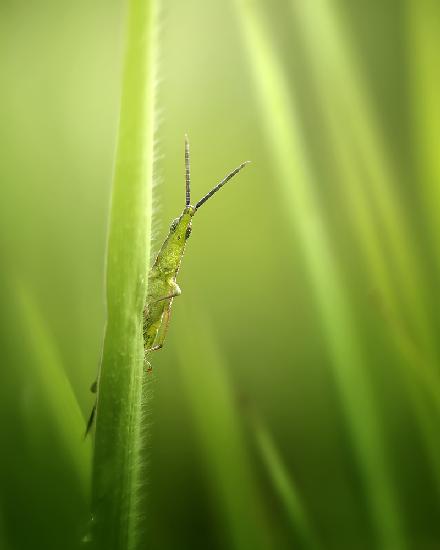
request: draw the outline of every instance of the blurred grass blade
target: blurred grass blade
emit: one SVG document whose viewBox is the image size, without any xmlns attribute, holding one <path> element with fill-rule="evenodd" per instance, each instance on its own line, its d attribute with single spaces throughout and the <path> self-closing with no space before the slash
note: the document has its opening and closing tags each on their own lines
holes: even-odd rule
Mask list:
<svg viewBox="0 0 440 550">
<path fill-rule="evenodd" d="M 272 438 L 261 420 L 253 413 L 253 427 L 258 447 L 274 486 L 284 506 L 293 531 L 297 534 L 302 543 L 301 548 L 317 550 L 323 547 L 318 541 L 305 510 L 298 492 L 274 443 Z"/>
<path fill-rule="evenodd" d="M 424 438 L 424 442 L 440 489 L 440 480 L 438 466 L 440 459 L 440 444 L 435 435 L 435 422 L 430 416 L 426 406 L 431 404 L 433 413 L 440 411 L 440 383 L 437 368 L 430 350 L 421 349 L 409 334 L 404 321 L 405 309 L 400 302 L 390 271 L 389 255 L 383 245 L 383 232 L 376 222 L 375 212 L 371 208 L 367 190 L 362 186 L 364 169 L 356 163 L 356 147 L 352 147 L 357 135 L 349 141 L 345 138 L 350 132 L 344 114 L 336 109 L 340 97 L 345 97 L 344 109 L 351 105 L 355 119 L 354 104 L 363 112 L 355 115 L 364 117 L 370 110 L 357 82 L 355 70 L 337 25 L 336 14 L 332 12 L 326 2 L 314 1 L 321 6 L 317 11 L 308 5 L 292 5 L 296 31 L 303 39 L 307 55 L 307 62 L 312 75 L 312 85 L 317 95 L 323 116 L 322 135 L 327 137 L 326 146 L 333 151 L 332 157 L 337 171 L 335 179 L 340 185 L 340 202 L 347 204 L 346 215 L 351 218 L 361 249 L 365 257 L 365 267 L 370 273 L 369 277 L 378 293 L 379 309 L 383 314 L 386 327 L 402 360 L 399 365 L 410 400 Z M 400 235 L 405 235 L 408 231 L 393 199 L 391 189 L 386 190 L 390 183 L 384 180 L 380 186 L 393 203 L 392 217 Z M 350 84 L 346 83 L 350 74 Z M 373 125 L 369 117 L 368 125 Z M 416 261 L 408 257 L 406 261 Z M 318 34 L 321 40 L 315 40 Z M 417 311 L 411 311 L 415 316 Z"/>
<path fill-rule="evenodd" d="M 140 507 L 141 473 L 141 446 L 143 358 L 142 317 L 145 298 L 150 246 L 152 167 L 153 163 L 153 77 L 154 49 L 153 30 L 154 20 L 153 3 L 146 0 L 129 0 L 128 5 L 126 44 L 120 113 L 120 117 L 109 231 L 107 266 L 107 323 L 99 383 L 93 478 L 92 522 L 92 539 L 97 548 L 131 550 L 138 547 Z"/>
<path fill-rule="evenodd" d="M 65 373 L 59 356 L 51 336 L 46 327 L 39 310 L 28 288 L 22 283 L 16 283 L 16 290 L 17 300 L 26 333 L 30 341 L 30 347 L 32 351 L 34 372 L 34 384 L 38 384 L 40 390 L 44 395 L 42 401 L 49 410 L 51 418 L 56 426 L 56 432 L 72 465 L 72 471 L 75 476 L 85 503 L 89 495 L 91 446 L 89 442 L 83 442 L 84 426 L 84 419 L 69 381 Z"/>
<path fill-rule="evenodd" d="M 74 550 L 78 548 L 88 517 L 90 474 L 91 442 L 83 442 L 84 420 L 64 368 L 56 342 L 29 285 L 16 273 L 7 277 L 1 276 L 2 311 L 9 323 L 3 325 L 0 337 L 4 374 L 0 388 L 0 415 L 2 419 L 0 469 L 1 511 L 4 517 L 5 535 L 11 548 L 37 548 Z"/>
<path fill-rule="evenodd" d="M 385 456 L 384 442 L 373 398 L 373 394 L 363 357 L 363 351 L 337 265 L 322 217 L 318 201 L 313 190 L 313 181 L 300 126 L 296 112 L 292 107 L 295 97 L 285 78 L 283 70 L 271 44 L 256 2 L 237 0 L 244 32 L 261 102 L 261 112 L 272 150 L 278 177 L 284 193 L 292 227 L 300 236 L 303 254 L 321 317 L 323 329 L 331 357 L 335 377 L 357 459 L 363 476 L 369 504 L 369 509 L 380 547 L 387 548 L 405 548 L 404 539 L 393 486 Z"/>
<path fill-rule="evenodd" d="M 218 515 L 223 518 L 226 532 L 230 534 L 230 539 L 219 546 L 241 550 L 270 548 L 266 523 L 259 494 L 256 488 L 256 481 L 253 474 L 251 461 L 244 443 L 239 418 L 236 411 L 235 400 L 228 382 L 221 356 L 213 340 L 207 323 L 201 320 L 200 310 L 193 312 L 186 303 L 185 327 L 187 331 L 182 334 L 179 362 L 184 389 L 190 406 L 207 469 L 208 478 L 212 482 L 213 498 L 218 507 Z"/>
<path fill-rule="evenodd" d="M 366 177 L 368 185 L 367 194 L 380 225 L 382 242 L 388 259 L 394 268 L 398 285 L 401 291 L 401 301 L 406 307 L 406 322 L 417 335 L 417 340 L 429 362 L 437 360 L 436 337 L 432 330 L 432 325 L 428 315 L 426 305 L 429 297 L 425 295 L 426 281 L 420 268 L 422 264 L 417 256 L 417 243 L 405 219 L 405 214 L 397 194 L 399 187 L 399 169 L 392 163 L 372 105 L 363 83 L 362 75 L 355 62 L 354 51 L 338 15 L 338 5 L 328 0 L 314 0 L 310 2 L 299 4 L 291 1 L 292 12 L 299 23 L 298 27 L 306 38 L 308 50 L 319 60 L 321 75 L 322 67 L 326 68 L 326 80 L 325 89 L 332 98 L 332 109 L 336 112 L 337 124 L 345 123 L 344 144 L 347 148 L 351 157 L 359 159 L 359 168 Z"/>
<path fill-rule="evenodd" d="M 416 167 L 423 197 L 430 242 L 437 265 L 437 277 L 440 272 L 440 214 L 439 210 L 440 190 L 440 158 L 438 152 L 440 129 L 440 107 L 438 99 L 440 91 L 440 62 L 438 54 L 440 46 L 440 10 L 437 2 L 430 0 L 410 1 L 406 5 L 406 23 L 410 46 L 407 50 L 411 77 L 412 121 L 415 132 L 412 144 L 416 153 L 415 158 L 418 163 Z M 408 387 L 417 411 L 420 425 L 424 433 L 424 442 L 428 449 L 434 475 L 437 481 L 438 490 L 440 491 L 440 444 L 438 436 L 438 422 L 432 416 L 424 401 L 414 394 L 415 390 L 409 380 Z M 437 393 L 437 402 L 440 398 L 437 384 L 432 384 L 432 389 Z M 438 297 L 434 294 L 431 298 L 438 306 Z"/>
<path fill-rule="evenodd" d="M 440 272 L 440 215 L 439 211 L 440 197 L 440 162 L 439 147 L 440 125 L 440 59 L 438 54 L 440 47 L 440 12 L 438 3 L 434 0 L 410 0 L 406 3 L 407 11 L 408 46 L 407 51 L 409 58 L 409 66 L 411 73 L 412 111 L 415 134 L 412 144 L 417 154 L 415 158 L 419 161 L 418 169 L 420 176 L 419 180 L 422 186 L 422 191 L 425 201 L 425 209 L 430 229 L 430 236 L 436 257 L 437 265 L 437 276 Z"/>
</svg>

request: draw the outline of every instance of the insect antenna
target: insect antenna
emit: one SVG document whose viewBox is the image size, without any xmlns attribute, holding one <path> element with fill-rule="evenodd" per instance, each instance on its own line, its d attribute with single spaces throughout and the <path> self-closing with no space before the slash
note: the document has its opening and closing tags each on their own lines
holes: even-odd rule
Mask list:
<svg viewBox="0 0 440 550">
<path fill-rule="evenodd" d="M 188 137 L 185 133 L 185 168 L 186 190 L 186 206 L 190 206 L 190 159 L 189 144 Z"/>
<path fill-rule="evenodd" d="M 250 161 L 245 161 L 231 172 L 219 183 L 201 199 L 197 203 L 195 206 L 196 210 L 203 204 L 213 195 L 220 189 L 231 179 L 243 169 Z"/>
</svg>

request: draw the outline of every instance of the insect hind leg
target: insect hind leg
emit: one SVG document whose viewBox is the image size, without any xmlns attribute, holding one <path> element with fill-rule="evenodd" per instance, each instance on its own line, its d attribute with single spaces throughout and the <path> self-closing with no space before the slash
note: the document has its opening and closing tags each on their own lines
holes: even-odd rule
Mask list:
<svg viewBox="0 0 440 550">
<path fill-rule="evenodd" d="M 168 295 L 155 300 L 152 304 L 168 300 L 168 303 L 164 307 L 164 309 L 156 335 L 148 348 L 144 348 L 146 369 L 148 373 L 152 372 L 151 365 L 146 358 L 146 354 L 150 352 L 162 349 L 167 333 L 169 325 L 173 298 L 177 297 L 181 294 L 181 290 L 175 281 L 173 281 L 172 292 Z"/>
<path fill-rule="evenodd" d="M 152 347 L 145 351 L 157 351 L 162 349 L 168 331 L 171 313 L 171 304 L 172 306 L 171 300 L 164 312 L 162 318 L 160 327 L 157 335 Z"/>
<path fill-rule="evenodd" d="M 157 299 L 157 300 L 154 301 L 150 303 L 154 304 L 162 301 L 169 300 L 170 300 L 180 295 L 181 295 L 182 292 L 180 288 L 176 282 L 174 282 L 173 285 L 173 290 L 170 294 Z"/>
</svg>

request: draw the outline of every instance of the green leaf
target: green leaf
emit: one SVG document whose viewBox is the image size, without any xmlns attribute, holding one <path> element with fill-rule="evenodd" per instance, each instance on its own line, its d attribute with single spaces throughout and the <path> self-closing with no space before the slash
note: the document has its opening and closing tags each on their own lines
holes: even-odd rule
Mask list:
<svg viewBox="0 0 440 550">
<path fill-rule="evenodd" d="M 153 3 L 146 0 L 130 0 L 128 6 L 125 61 L 123 77 L 119 129 L 109 231 L 107 266 L 107 323 L 99 382 L 93 475 L 92 522 L 92 539 L 97 548 L 130 550 L 138 546 L 138 523 L 140 512 L 141 459 L 140 454 L 143 436 L 141 426 L 144 369 L 143 358 L 142 320 L 150 252 L 152 167 L 153 163 L 153 65 L 154 53 L 153 24 L 154 18 Z"/>
</svg>

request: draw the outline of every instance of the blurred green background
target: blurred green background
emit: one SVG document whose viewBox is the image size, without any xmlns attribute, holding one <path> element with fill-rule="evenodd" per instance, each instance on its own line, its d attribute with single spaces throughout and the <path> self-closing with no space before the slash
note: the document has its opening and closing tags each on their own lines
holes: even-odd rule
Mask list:
<svg viewBox="0 0 440 550">
<path fill-rule="evenodd" d="M 179 278 L 183 294 L 175 301 L 171 326 L 164 350 L 151 357 L 156 376 L 149 455 L 148 507 L 144 517 L 145 549 L 227 548 L 432 549 L 440 547 L 440 452 L 439 309 L 440 87 L 440 5 L 434 0 L 348 1 L 344 0 L 200 2 L 171 0 L 160 5 L 157 105 L 160 121 L 157 132 L 154 201 L 154 252 L 184 203 L 183 136 L 188 131 L 191 144 L 193 198 L 197 200 L 233 167 L 250 158 L 252 164 L 198 213 Z M 81 438 L 93 400 L 89 388 L 98 368 L 105 320 L 104 279 L 107 223 L 118 119 L 125 4 L 120 0 L 84 2 L 2 0 L 0 7 L 0 184 L 0 328 L 1 364 L 0 397 L 0 549 L 75 548 L 87 532 L 91 443 Z"/>
</svg>

